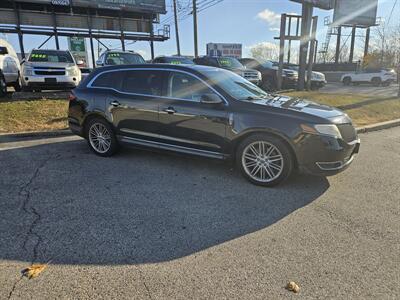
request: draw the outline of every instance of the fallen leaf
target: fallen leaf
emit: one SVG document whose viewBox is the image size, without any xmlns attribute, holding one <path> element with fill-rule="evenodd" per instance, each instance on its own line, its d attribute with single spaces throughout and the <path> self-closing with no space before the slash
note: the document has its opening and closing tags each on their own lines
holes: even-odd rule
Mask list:
<svg viewBox="0 0 400 300">
<path fill-rule="evenodd" d="M 23 276 L 29 277 L 27 278 L 29 279 L 36 278 L 47 266 L 47 264 L 35 264 L 27 268 L 22 271 Z"/>
<path fill-rule="evenodd" d="M 300 287 L 294 282 L 292 281 L 288 283 L 286 287 L 289 291 L 291 291 L 295 293 L 298 293 L 300 291 Z"/>
</svg>

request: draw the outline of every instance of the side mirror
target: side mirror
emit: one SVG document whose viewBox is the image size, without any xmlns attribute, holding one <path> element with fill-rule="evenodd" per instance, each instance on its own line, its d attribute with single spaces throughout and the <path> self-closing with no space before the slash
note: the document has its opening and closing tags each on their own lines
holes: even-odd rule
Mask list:
<svg viewBox="0 0 400 300">
<path fill-rule="evenodd" d="M 85 65 L 85 64 L 83 60 L 79 60 L 75 63 L 80 67 L 81 67 Z"/>
<path fill-rule="evenodd" d="M 97 60 L 96 62 L 96 66 L 103 66 L 104 65 L 102 61 L 101 60 Z"/>
<path fill-rule="evenodd" d="M 203 94 L 200 99 L 200 102 L 206 104 L 218 104 L 223 102 L 223 101 L 220 96 L 219 96 L 216 94 Z"/>
</svg>

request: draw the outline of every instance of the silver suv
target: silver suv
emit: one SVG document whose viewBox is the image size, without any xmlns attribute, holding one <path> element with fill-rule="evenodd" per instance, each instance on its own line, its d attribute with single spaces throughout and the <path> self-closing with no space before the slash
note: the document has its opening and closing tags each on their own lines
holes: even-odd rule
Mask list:
<svg viewBox="0 0 400 300">
<path fill-rule="evenodd" d="M 26 91 L 33 91 L 31 90 L 39 91 L 47 89 L 69 89 L 74 88 L 81 82 L 81 73 L 78 64 L 83 64 L 79 60 L 77 63 L 69 51 L 57 50 L 48 50 L 34 49 L 30 54 L 27 60 L 23 61 L 22 68 L 22 88 Z"/>
<path fill-rule="evenodd" d="M 146 62 L 140 54 L 134 52 L 126 51 L 114 51 L 110 50 L 103 53 L 96 62 L 96 66 L 99 67 L 103 66 L 122 65 L 141 64 L 145 64 Z"/>
</svg>

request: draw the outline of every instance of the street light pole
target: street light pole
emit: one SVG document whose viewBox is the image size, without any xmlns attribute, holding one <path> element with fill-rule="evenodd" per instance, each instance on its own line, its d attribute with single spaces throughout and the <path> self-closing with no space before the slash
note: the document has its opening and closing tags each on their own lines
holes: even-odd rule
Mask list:
<svg viewBox="0 0 400 300">
<path fill-rule="evenodd" d="M 174 10 L 175 28 L 176 37 L 177 51 L 177 55 L 179 56 L 181 55 L 180 46 L 179 32 L 178 23 L 177 9 L 177 5 L 176 1 L 178 0 L 174 0 L 173 2 Z"/>
<path fill-rule="evenodd" d="M 197 0 L 193 0 L 193 16 L 194 34 L 194 54 L 195 58 L 198 57 L 198 43 L 197 26 Z"/>
</svg>

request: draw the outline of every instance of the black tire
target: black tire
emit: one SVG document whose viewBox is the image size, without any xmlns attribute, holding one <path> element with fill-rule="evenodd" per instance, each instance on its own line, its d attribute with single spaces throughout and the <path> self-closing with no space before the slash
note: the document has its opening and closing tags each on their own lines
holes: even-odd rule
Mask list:
<svg viewBox="0 0 400 300">
<path fill-rule="evenodd" d="M 85 136 L 87 140 L 89 146 L 92 151 L 97 155 L 104 157 L 109 157 L 116 153 L 119 149 L 119 145 L 112 127 L 105 119 L 96 117 L 88 121 L 88 122 L 85 126 Z M 100 145 L 96 148 L 96 143 L 92 134 L 95 130 L 94 131 L 94 126 L 98 127 L 103 128 L 107 131 L 108 135 L 104 133 L 104 137 L 103 141 L 106 140 L 109 142 L 109 146 L 101 151 Z M 108 137 L 109 134 L 109 139 Z"/>
<path fill-rule="evenodd" d="M 7 95 L 7 85 L 3 74 L 0 71 L 0 97 L 3 97 Z"/>
<path fill-rule="evenodd" d="M 22 90 L 22 86 L 20 74 L 18 72 L 18 77 L 17 81 L 13 84 L 13 89 L 14 87 L 15 92 L 20 92 Z"/>
<path fill-rule="evenodd" d="M 22 89 L 23 92 L 32 92 L 33 91 L 32 88 L 31 88 L 27 86 L 23 86 Z"/>
<path fill-rule="evenodd" d="M 377 77 L 373 77 L 375 78 L 372 78 L 371 83 L 375 86 L 377 87 L 381 85 L 382 81 L 381 82 L 381 78 Z"/>
<path fill-rule="evenodd" d="M 352 81 L 350 77 L 346 77 L 343 79 L 343 83 L 345 86 L 349 86 L 350 85 Z"/>
<path fill-rule="evenodd" d="M 385 81 L 387 82 L 383 82 L 382 85 L 384 87 L 388 87 L 392 84 L 391 83 L 390 81 Z"/>
<path fill-rule="evenodd" d="M 266 134 L 261 133 L 259 134 L 255 134 L 248 137 L 239 144 L 236 151 L 236 164 L 244 177 L 253 184 L 266 187 L 273 187 L 285 181 L 292 174 L 294 166 L 294 160 L 292 155 L 285 142 L 284 142 L 279 138 Z M 269 150 L 268 145 L 274 146 L 278 153 L 273 149 L 271 153 L 271 158 L 281 155 L 279 162 L 271 162 L 266 162 L 264 156 L 264 161 L 254 162 L 258 166 L 254 166 L 253 171 L 258 168 L 260 169 L 254 173 L 254 177 L 248 173 L 252 173 L 249 169 L 244 166 L 250 162 L 246 160 L 249 149 L 253 146 L 257 147 L 261 141 L 267 148 L 265 148 L 267 153 Z M 267 176 L 272 169 L 276 171 L 275 177 L 273 176 L 266 180 L 257 179 L 256 177 L 262 177 L 262 171 Z M 271 166 L 273 164 L 281 167 L 279 172 Z M 264 167 L 257 164 L 262 165 L 264 163 Z"/>
</svg>

